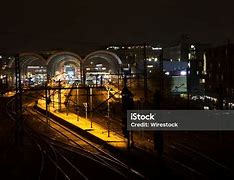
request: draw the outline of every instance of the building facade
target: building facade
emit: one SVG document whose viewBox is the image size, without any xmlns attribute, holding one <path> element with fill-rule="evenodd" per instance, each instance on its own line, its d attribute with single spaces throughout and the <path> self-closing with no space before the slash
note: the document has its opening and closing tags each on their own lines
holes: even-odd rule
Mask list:
<svg viewBox="0 0 234 180">
<path fill-rule="evenodd" d="M 139 74 L 144 73 L 145 64 L 147 68 L 147 73 L 151 73 L 157 68 L 158 64 L 158 62 L 162 49 L 160 46 L 156 47 L 155 47 L 148 45 L 123 45 L 121 46 L 114 45 L 107 47 L 106 50 L 110 51 L 117 54 L 120 58 L 122 61 L 125 68 L 130 68 L 131 73 L 137 73 Z M 144 65 L 144 61 L 146 60 L 146 62 Z"/>
<path fill-rule="evenodd" d="M 212 97 L 221 98 L 225 100 L 233 102 L 234 100 L 234 72 L 233 74 L 234 68 L 234 44 L 227 44 L 227 45 L 210 48 L 206 50 L 206 55 L 205 53 L 207 63 L 207 67 L 206 86 L 206 93 Z"/>
<path fill-rule="evenodd" d="M 164 48 L 163 53 L 163 58 L 165 61 L 186 62 L 188 65 L 186 69 L 187 83 L 187 91 L 192 95 L 202 95 L 206 92 L 204 92 L 205 86 L 206 66 L 206 60 L 204 55 L 205 51 L 209 46 L 205 44 L 193 43 L 195 44 L 181 43 L 176 45 Z"/>
</svg>

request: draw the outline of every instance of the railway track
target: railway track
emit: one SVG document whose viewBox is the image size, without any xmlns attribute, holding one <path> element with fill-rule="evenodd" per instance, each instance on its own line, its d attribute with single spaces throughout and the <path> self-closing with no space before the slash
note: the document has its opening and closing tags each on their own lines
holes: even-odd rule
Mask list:
<svg viewBox="0 0 234 180">
<path fill-rule="evenodd" d="M 42 114 L 27 106 L 27 108 L 24 108 L 24 128 L 25 132 L 29 135 L 34 143 L 37 147 L 40 152 L 41 156 L 41 167 L 39 175 L 40 180 L 43 176 L 44 172 L 49 168 L 55 170 L 54 175 L 55 179 L 60 179 L 62 176 L 62 179 L 95 179 L 99 176 L 100 178 L 109 176 L 110 177 L 121 179 L 127 179 L 131 178 L 138 179 L 143 179 L 144 177 L 139 173 L 128 166 L 116 158 L 108 152 L 105 151 L 93 143 L 73 132 L 67 128 L 50 119 L 50 125 L 46 124 L 48 119 Z M 46 125 L 46 127 L 55 132 L 67 140 L 66 142 L 59 142 L 56 138 L 48 136 L 32 129 L 28 125 L 27 121 L 34 119 Z M 7 105 L 8 115 L 16 122 L 16 114 L 14 111 L 14 104 L 15 102 L 13 98 Z M 94 174 L 86 171 L 90 169 L 89 166 L 94 166 Z M 101 173 L 96 173 L 99 168 Z M 51 168 L 52 165 L 55 168 Z"/>
<path fill-rule="evenodd" d="M 219 162 L 207 155 L 192 148 L 187 145 L 179 143 L 173 143 L 171 144 L 166 144 L 168 151 L 164 153 L 164 158 L 168 160 L 168 161 L 181 167 L 189 171 L 197 176 L 197 177 L 207 179 L 221 179 L 219 178 L 228 179 L 232 179 L 234 178 L 234 174 L 232 169 L 225 165 Z"/>
<path fill-rule="evenodd" d="M 93 177 L 87 170 L 89 167 L 82 166 L 80 162 L 89 162 L 89 164 L 95 164 L 95 167 L 100 167 L 111 176 L 121 179 L 129 179 L 129 177 L 135 177 L 132 179 L 144 179 L 145 177 L 132 169 L 127 165 L 113 156 L 107 151 L 102 149 L 102 146 L 93 143 L 53 120 L 49 119 L 50 125 L 47 124 L 47 118 L 42 114 L 38 112 L 28 105 L 24 110 L 27 117 L 25 123 L 27 120 L 33 121 L 31 120 L 39 121 L 55 133 L 60 135 L 57 137 L 50 137 L 31 129 L 27 130 L 41 154 L 41 168 L 39 177 L 43 177 L 47 168 L 46 161 L 49 161 L 54 168 L 52 168 L 54 172 L 54 177 L 62 177 L 65 179 L 73 179 L 78 176 L 81 179 L 92 179 Z M 166 144 L 166 150 L 163 159 L 171 169 L 172 169 L 176 172 L 180 172 L 182 177 L 194 177 L 191 179 L 233 179 L 234 177 L 232 170 L 227 166 L 219 162 L 207 155 L 184 144 L 176 143 L 169 144 Z M 6 106 L 10 109 L 14 109 L 14 101 L 12 101 Z M 8 113 L 11 116 L 15 116 L 14 111 Z M 66 141 L 59 141 L 57 140 L 62 137 Z"/>
</svg>

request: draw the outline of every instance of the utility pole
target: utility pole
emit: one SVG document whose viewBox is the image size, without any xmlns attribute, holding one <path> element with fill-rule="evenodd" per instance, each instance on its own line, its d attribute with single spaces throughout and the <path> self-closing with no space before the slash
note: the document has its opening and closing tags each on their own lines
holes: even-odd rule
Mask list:
<svg viewBox="0 0 234 180">
<path fill-rule="evenodd" d="M 54 101 L 55 91 L 52 90 L 52 94 L 53 100 L 52 98 L 53 102 L 53 109 L 55 106 L 54 105 Z M 51 83 L 51 87 L 53 90 L 53 85 L 54 81 L 52 79 Z"/>
<path fill-rule="evenodd" d="M 86 85 L 86 71 L 83 67 L 82 75 L 83 75 L 82 79 L 84 88 Z"/>
<path fill-rule="evenodd" d="M 14 57 L 15 59 L 15 77 L 16 95 L 16 111 L 17 123 L 15 135 L 15 142 L 17 146 L 19 143 L 22 144 L 23 138 L 23 130 L 22 113 L 22 92 L 21 75 L 20 62 L 20 58 L 18 54 Z"/>
<path fill-rule="evenodd" d="M 219 84 L 217 88 L 218 96 L 218 109 L 223 110 L 224 109 L 223 105 L 224 97 L 224 93 L 222 84 Z"/>
<path fill-rule="evenodd" d="M 78 88 L 78 82 L 76 85 L 76 111 L 77 117 L 77 121 L 79 121 L 78 107 L 78 100 L 79 102 L 78 97 L 78 93 L 79 95 Z"/>
<path fill-rule="evenodd" d="M 190 109 L 190 90 L 191 92 L 190 85 L 190 68 L 189 65 L 186 69 L 187 83 L 187 108 Z"/>
<path fill-rule="evenodd" d="M 160 54 L 159 61 L 159 69 L 160 83 L 160 93 L 161 99 L 162 101 L 162 97 L 164 96 L 164 80 L 163 65 L 163 49 Z"/>
<path fill-rule="evenodd" d="M 159 91 L 156 91 L 154 95 L 155 109 L 160 110 L 161 108 L 162 101 L 164 94 L 164 81 L 163 64 L 163 51 L 162 49 L 159 59 L 159 69 L 160 83 L 160 87 Z M 163 132 L 161 131 L 155 131 L 154 134 L 154 149 L 157 150 L 158 153 L 160 157 L 162 157 L 164 149 L 164 143 Z"/>
<path fill-rule="evenodd" d="M 91 122 L 92 122 L 92 118 L 93 104 L 93 90 L 91 86 L 90 88 L 89 94 L 90 96 L 90 116 Z M 92 127 L 92 123 L 91 124 L 91 129 Z"/>
<path fill-rule="evenodd" d="M 129 110 L 133 109 L 134 104 L 133 101 L 133 95 L 129 89 L 127 87 L 127 79 L 125 75 L 124 80 L 124 87 L 121 94 L 122 94 L 122 106 L 123 118 L 122 116 L 123 131 L 124 137 L 127 138 L 128 143 L 127 146 L 128 150 L 130 150 L 131 144 L 133 144 L 132 136 L 132 132 L 129 132 L 127 129 L 127 110 Z"/>
<path fill-rule="evenodd" d="M 110 96 L 110 88 L 108 88 L 108 95 L 107 99 L 108 97 L 107 106 L 107 110 L 108 124 L 108 137 L 110 137 L 110 104 L 109 100 Z"/>
<path fill-rule="evenodd" d="M 49 124 L 48 121 L 48 95 L 47 88 L 48 90 L 47 83 L 49 82 L 46 82 L 45 85 L 45 97 L 46 111 L 46 123 Z"/>
<path fill-rule="evenodd" d="M 101 86 L 103 86 L 103 76 L 101 74 L 100 85 Z"/>
<path fill-rule="evenodd" d="M 59 78 L 59 83 L 58 96 L 58 111 L 61 112 L 61 108 L 62 110 L 61 105 L 61 81 Z"/>
<path fill-rule="evenodd" d="M 147 100 L 147 91 L 148 87 L 147 84 L 148 86 L 147 81 L 147 60 L 146 49 L 146 45 L 144 42 L 144 58 L 142 59 L 144 59 L 143 63 L 144 67 L 144 96 L 146 102 Z"/>
<path fill-rule="evenodd" d="M 86 86 L 86 99 L 87 97 L 86 102 L 87 102 L 86 105 L 84 105 L 86 108 L 86 118 L 87 120 L 87 115 L 89 112 L 91 117 L 90 118 L 90 123 L 91 129 L 93 124 L 92 121 L 92 106 L 91 108 L 92 104 L 92 94 L 91 96 L 92 92 L 92 88 L 91 88 L 88 86 Z"/>
</svg>

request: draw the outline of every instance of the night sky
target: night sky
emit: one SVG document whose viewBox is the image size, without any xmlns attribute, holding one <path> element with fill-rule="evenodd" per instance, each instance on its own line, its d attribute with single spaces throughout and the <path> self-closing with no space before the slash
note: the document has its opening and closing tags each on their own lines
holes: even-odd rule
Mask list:
<svg viewBox="0 0 234 180">
<path fill-rule="evenodd" d="M 222 43 L 226 42 L 228 38 L 233 41 L 234 39 L 234 1 L 230 0 L 225 0 L 219 1 L 213 0 L 196 0 L 192 1 L 184 0 L 146 0 L 142 1 L 124 0 L 113 1 L 101 0 L 84 0 L 80 1 L 76 0 L 67 0 L 57 1 L 53 0 L 43 1 L 24 0 L 19 2 L 9 2 L 6 4 L 1 4 L 0 20 L 1 24 L 0 33 L 0 51 L 29 50 L 36 50 L 63 48 L 68 49 L 74 49 L 80 51 L 99 47 L 103 45 L 112 44 L 118 44 L 145 43 L 167 45 L 178 43 L 182 34 L 187 34 L 190 40 L 205 43 Z"/>
</svg>

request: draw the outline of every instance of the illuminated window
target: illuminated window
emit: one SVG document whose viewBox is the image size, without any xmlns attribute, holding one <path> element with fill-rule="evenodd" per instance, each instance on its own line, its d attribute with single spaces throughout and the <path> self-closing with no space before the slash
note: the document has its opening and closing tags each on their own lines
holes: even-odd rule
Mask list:
<svg viewBox="0 0 234 180">
<path fill-rule="evenodd" d="M 205 79 L 200 79 L 200 83 L 202 84 L 205 83 Z"/>
<path fill-rule="evenodd" d="M 206 54 L 204 52 L 203 57 L 203 74 L 206 74 L 207 67 L 207 63 Z"/>
<path fill-rule="evenodd" d="M 103 65 L 101 64 L 96 64 L 96 67 L 101 67 Z"/>
</svg>

